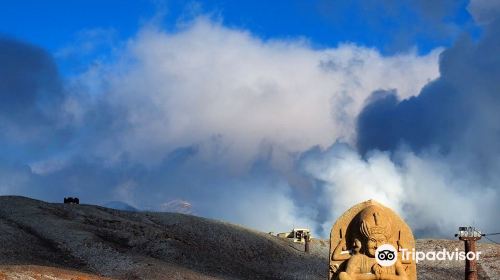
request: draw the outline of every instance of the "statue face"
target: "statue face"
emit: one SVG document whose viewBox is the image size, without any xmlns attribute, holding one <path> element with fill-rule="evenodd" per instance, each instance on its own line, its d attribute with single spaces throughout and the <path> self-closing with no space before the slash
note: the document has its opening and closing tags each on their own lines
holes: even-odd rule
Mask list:
<svg viewBox="0 0 500 280">
<path fill-rule="evenodd" d="M 381 234 L 374 234 L 368 238 L 367 245 L 367 255 L 371 257 L 375 257 L 375 254 L 378 247 L 382 245 L 387 243 L 387 240 L 385 236 Z"/>
</svg>

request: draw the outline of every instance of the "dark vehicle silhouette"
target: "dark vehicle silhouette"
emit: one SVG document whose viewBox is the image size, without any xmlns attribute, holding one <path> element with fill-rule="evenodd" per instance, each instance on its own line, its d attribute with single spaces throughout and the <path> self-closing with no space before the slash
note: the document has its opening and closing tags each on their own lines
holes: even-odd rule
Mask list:
<svg viewBox="0 0 500 280">
<path fill-rule="evenodd" d="M 65 197 L 64 200 L 64 204 L 79 204 L 79 198 L 75 197 Z"/>
</svg>

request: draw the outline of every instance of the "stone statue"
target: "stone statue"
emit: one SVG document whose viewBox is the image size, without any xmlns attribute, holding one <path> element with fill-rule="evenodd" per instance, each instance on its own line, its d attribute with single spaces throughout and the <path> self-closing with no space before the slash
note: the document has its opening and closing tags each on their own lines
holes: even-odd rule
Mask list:
<svg viewBox="0 0 500 280">
<path fill-rule="evenodd" d="M 390 244 L 398 250 L 404 248 L 411 251 L 415 244 L 413 235 L 407 224 L 396 214 L 390 209 L 372 200 L 368 200 L 353 207 L 344 213 L 333 226 L 330 237 L 330 280 L 363 280 L 367 279 L 386 280 L 416 280 L 416 264 L 410 260 L 402 261 L 400 253 L 394 265 L 388 266 L 382 266 L 377 263 L 375 256 L 378 247 L 385 244 Z"/>
</svg>

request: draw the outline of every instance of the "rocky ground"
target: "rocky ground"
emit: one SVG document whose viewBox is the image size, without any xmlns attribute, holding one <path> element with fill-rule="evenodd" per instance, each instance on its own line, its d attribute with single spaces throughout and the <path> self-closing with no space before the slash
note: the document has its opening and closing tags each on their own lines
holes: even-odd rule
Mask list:
<svg viewBox="0 0 500 280">
<path fill-rule="evenodd" d="M 188 215 L 171 213 L 125 212 L 96 206 L 53 204 L 21 197 L 0 197 L 0 279 L 75 279 L 285 279 L 326 279 L 328 263 L 328 241 L 313 240 L 311 254 L 304 254 L 302 245 L 295 244 L 270 235 L 227 223 Z M 429 263 L 422 262 L 418 266 L 419 279 L 462 279 L 464 266 L 461 262 Z M 484 251 L 484 259 L 480 263 L 481 279 L 500 279 L 500 245 L 481 244 L 478 249 Z M 416 248 L 420 250 L 462 247 L 461 242 L 448 240 L 419 240 Z"/>
<path fill-rule="evenodd" d="M 112 280 L 109 278 L 101 277 L 85 273 L 78 272 L 78 271 L 52 267 L 31 265 L 11 265 L 7 266 L 0 266 L 0 280 L 8 280 L 12 279 L 21 280 L 89 280 Z"/>
<path fill-rule="evenodd" d="M 423 280 L 448 279 L 464 279 L 465 261 L 435 261 L 425 261 L 418 263 L 417 267 L 418 279 Z M 478 263 L 478 269 L 479 279 L 489 279 L 493 280 L 500 279 L 500 245 L 484 243 L 479 243 L 476 251 L 481 252 L 480 259 Z M 457 248 L 462 251 L 465 248 L 463 242 L 456 240 L 432 240 L 427 239 L 423 240 L 417 240 L 416 248 L 417 250 L 426 252 L 433 251 L 440 251 L 444 248 L 448 251 L 453 251 Z"/>
</svg>

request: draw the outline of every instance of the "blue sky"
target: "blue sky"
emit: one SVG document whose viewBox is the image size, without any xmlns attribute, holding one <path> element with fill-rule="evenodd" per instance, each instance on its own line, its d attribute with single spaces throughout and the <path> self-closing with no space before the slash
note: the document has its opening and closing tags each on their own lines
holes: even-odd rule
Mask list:
<svg viewBox="0 0 500 280">
<path fill-rule="evenodd" d="M 65 196 L 79 196 L 82 202 L 94 204 L 121 201 L 140 209 L 184 212 L 233 222 L 268 232 L 288 230 L 292 226 L 310 226 L 319 235 L 326 236 L 334 219 L 354 203 L 373 198 L 400 212 L 419 236 L 449 236 L 457 226 L 475 222 L 486 231 L 498 231 L 498 217 L 484 213 L 498 213 L 500 152 L 499 41 L 500 3 L 493 1 L 368 0 L 364 1 L 47 1 L 1 1 L 0 22 L 0 195 L 22 195 L 54 202 Z M 459 218 L 452 209 L 466 208 Z"/>
<path fill-rule="evenodd" d="M 460 33 L 465 32 L 473 33 L 477 32 L 467 8 L 467 1 L 442 1 L 438 4 L 432 4 L 433 1 L 262 1 L 154 1 L 150 0 L 128 1 L 109 0 L 105 1 L 67 1 L 3 0 L 0 12 L 0 32 L 42 46 L 53 53 L 74 40 L 82 31 L 96 29 L 114 30 L 118 39 L 125 39 L 133 35 L 143 25 L 156 17 L 160 17 L 161 25 L 170 29 L 174 28 L 178 22 L 200 14 L 207 14 L 219 19 L 227 26 L 246 29 L 264 39 L 289 38 L 304 38 L 319 48 L 335 46 L 342 42 L 353 42 L 360 45 L 376 48 L 387 54 L 404 51 L 414 47 L 421 53 L 425 53 L 439 46 L 449 46 Z"/>
</svg>

